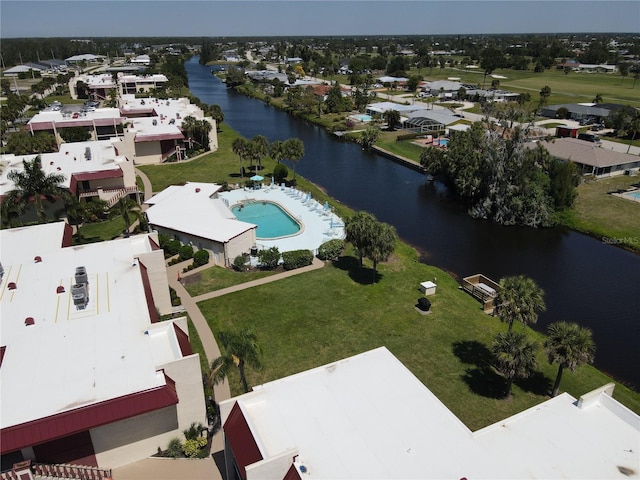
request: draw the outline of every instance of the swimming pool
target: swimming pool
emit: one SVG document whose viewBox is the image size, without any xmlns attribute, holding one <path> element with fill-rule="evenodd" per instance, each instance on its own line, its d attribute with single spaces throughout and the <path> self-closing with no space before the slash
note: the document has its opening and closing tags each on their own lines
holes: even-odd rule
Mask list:
<svg viewBox="0 0 640 480">
<path fill-rule="evenodd" d="M 626 197 L 634 201 L 639 202 L 640 202 L 640 190 L 635 190 L 637 191 L 627 192 L 622 194 L 623 197 Z"/>
<path fill-rule="evenodd" d="M 370 115 L 362 114 L 357 114 L 355 115 L 351 115 L 351 117 L 361 122 L 369 122 L 373 119 L 372 118 Z"/>
<path fill-rule="evenodd" d="M 256 237 L 262 239 L 271 239 L 289 236 L 297 234 L 301 229 L 301 225 L 277 204 L 266 201 L 257 201 L 234 205 L 231 209 L 232 212 L 239 220 L 257 225 Z"/>
<path fill-rule="evenodd" d="M 447 139 L 440 139 L 440 141 L 439 142 L 441 146 L 446 147 L 448 146 L 449 140 Z"/>
</svg>

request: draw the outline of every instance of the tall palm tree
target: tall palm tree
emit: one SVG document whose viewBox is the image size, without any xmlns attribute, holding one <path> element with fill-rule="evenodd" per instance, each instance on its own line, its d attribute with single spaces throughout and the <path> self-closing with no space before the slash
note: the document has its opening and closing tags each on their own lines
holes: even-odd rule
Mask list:
<svg viewBox="0 0 640 480">
<path fill-rule="evenodd" d="M 514 321 L 519 321 L 524 325 L 537 323 L 538 313 L 545 311 L 546 307 L 543 297 L 545 292 L 537 285 L 533 279 L 520 275 L 516 276 L 506 277 L 500 280 L 500 290 L 495 300 L 495 314 L 503 321 L 508 323 L 508 330 L 511 331 Z"/>
<path fill-rule="evenodd" d="M 42 201 L 43 198 L 53 204 L 59 198 L 66 199 L 69 195 L 68 190 L 61 186 L 65 179 L 65 175 L 56 173 L 46 174 L 42 168 L 40 156 L 36 156 L 32 161 L 23 160 L 23 171 L 14 170 L 8 173 L 7 178 L 14 183 L 14 188 L 8 195 L 6 201 L 10 201 L 25 209 L 29 204 L 33 205 L 35 212 L 42 223 L 46 222 L 47 218 L 47 214 Z"/>
<path fill-rule="evenodd" d="M 364 255 L 367 247 L 371 242 L 377 220 L 373 215 L 365 211 L 358 211 L 352 216 L 346 219 L 345 226 L 346 240 L 352 244 L 358 255 L 360 268 L 362 268 Z"/>
<path fill-rule="evenodd" d="M 253 158 L 256 162 L 256 173 L 258 169 L 257 166 L 262 167 L 261 163 L 263 158 L 268 155 L 269 151 L 269 143 L 267 138 L 263 135 L 257 135 L 251 139 L 252 153 Z"/>
<path fill-rule="evenodd" d="M 398 238 L 395 228 L 391 225 L 381 222 L 376 222 L 374 226 L 369 244 L 364 247 L 364 255 L 373 262 L 373 282 L 376 282 L 378 262 L 386 261 L 393 252 L 395 248 L 395 244 Z"/>
<path fill-rule="evenodd" d="M 296 174 L 295 167 L 296 163 L 304 156 L 304 145 L 303 141 L 297 138 L 292 138 L 284 141 L 284 147 L 285 153 L 284 157 L 289 159 L 293 164 L 294 177 L 293 179 L 295 183 L 296 178 Z"/>
<path fill-rule="evenodd" d="M 134 221 L 142 221 L 143 217 L 140 207 L 137 203 L 127 196 L 124 196 L 112 207 L 109 213 L 110 218 L 122 217 L 125 223 L 125 231 L 128 233 L 131 226 Z"/>
<path fill-rule="evenodd" d="M 262 369 L 261 354 L 256 335 L 248 329 L 244 328 L 238 332 L 227 331 L 223 331 L 218 334 L 218 338 L 224 350 L 223 354 L 212 362 L 211 367 L 211 375 L 210 379 L 213 385 L 221 383 L 228 375 L 233 367 L 237 367 L 239 371 L 240 377 L 245 393 L 249 392 L 249 389 L 245 373 L 245 366 L 248 365 L 257 370 Z"/>
<path fill-rule="evenodd" d="M 79 242 L 81 238 L 80 229 L 80 225 L 85 222 L 90 213 L 87 204 L 78 200 L 75 196 L 71 196 L 65 205 L 66 214 L 70 224 L 74 225 L 76 229 L 77 241 Z"/>
<path fill-rule="evenodd" d="M 284 157 L 284 142 L 278 140 L 273 142 L 269 146 L 269 156 L 279 164 L 281 159 Z"/>
<path fill-rule="evenodd" d="M 243 162 L 248 153 L 248 142 L 244 137 L 239 137 L 234 139 L 232 143 L 232 151 L 239 156 L 240 168 L 242 178 L 244 178 Z"/>
<path fill-rule="evenodd" d="M 537 345 L 533 342 L 528 341 L 526 335 L 522 332 L 507 331 L 497 335 L 492 346 L 492 351 L 495 356 L 497 370 L 501 372 L 507 378 L 506 398 L 511 397 L 512 382 L 517 378 L 527 378 L 536 366 L 537 362 L 535 356 Z"/>
<path fill-rule="evenodd" d="M 590 363 L 594 362 L 595 345 L 592 338 L 592 333 L 590 329 L 582 327 L 574 323 L 562 322 L 556 322 L 548 326 L 548 337 L 545 341 L 544 345 L 548 358 L 550 364 L 554 363 L 558 364 L 558 370 L 551 397 L 555 397 L 558 393 L 563 371 L 565 368 L 569 368 L 573 373 L 579 365 L 586 363 Z"/>
</svg>

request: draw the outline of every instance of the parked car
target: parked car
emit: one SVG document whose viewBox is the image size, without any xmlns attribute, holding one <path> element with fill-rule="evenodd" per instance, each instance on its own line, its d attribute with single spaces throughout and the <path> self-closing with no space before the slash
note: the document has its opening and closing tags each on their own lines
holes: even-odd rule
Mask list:
<svg viewBox="0 0 640 480">
<path fill-rule="evenodd" d="M 600 139 L 598 135 L 591 133 L 581 133 L 578 135 L 578 139 L 595 143 L 600 143 Z"/>
</svg>

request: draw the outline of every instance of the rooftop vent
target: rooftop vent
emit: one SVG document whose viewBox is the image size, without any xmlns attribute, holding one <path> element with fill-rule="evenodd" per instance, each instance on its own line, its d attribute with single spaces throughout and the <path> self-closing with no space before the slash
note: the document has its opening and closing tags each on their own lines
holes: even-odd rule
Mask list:
<svg viewBox="0 0 640 480">
<path fill-rule="evenodd" d="M 65 293 L 65 289 L 64 286 L 61 285 L 56 288 L 56 293 L 58 294 Z"/>
<path fill-rule="evenodd" d="M 87 274 L 86 269 L 84 266 L 80 266 L 75 268 L 75 280 L 76 284 L 87 284 L 88 282 L 88 278 Z"/>
<path fill-rule="evenodd" d="M 90 161 L 92 157 L 91 148 L 86 146 L 84 155 L 86 160 L 89 161 Z"/>
<path fill-rule="evenodd" d="M 157 124 L 157 120 L 155 119 L 154 118 L 152 122 L 153 126 L 156 126 Z"/>
<path fill-rule="evenodd" d="M 17 289 L 17 286 L 15 282 L 9 282 L 8 284 L 8 288 L 9 290 L 13 290 Z"/>
<path fill-rule="evenodd" d="M 195 188 L 195 192 L 197 193 L 201 191 L 202 190 L 198 187 L 199 188 Z"/>
<path fill-rule="evenodd" d="M 37 263 L 43 262 L 42 261 L 42 257 L 40 256 L 35 256 L 34 258 L 34 262 Z"/>
<path fill-rule="evenodd" d="M 77 284 L 72 286 L 71 293 L 74 304 L 78 310 L 83 310 L 86 306 L 88 302 L 88 298 L 86 284 Z"/>
<path fill-rule="evenodd" d="M 28 326 L 36 324 L 33 318 L 33 317 L 27 317 L 25 320 L 25 326 Z"/>
</svg>

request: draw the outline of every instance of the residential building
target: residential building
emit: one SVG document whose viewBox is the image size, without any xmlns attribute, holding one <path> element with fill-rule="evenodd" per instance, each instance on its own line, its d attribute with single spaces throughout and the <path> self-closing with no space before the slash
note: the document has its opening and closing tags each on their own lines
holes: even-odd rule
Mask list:
<svg viewBox="0 0 640 480">
<path fill-rule="evenodd" d="M 225 401 L 220 404 L 225 440 L 226 478 L 247 480 L 358 479 L 476 479 L 625 478 L 640 470 L 640 458 L 637 451 L 640 440 L 640 417 L 612 398 L 612 383 L 576 399 L 565 393 L 499 422 L 474 432 L 467 427 L 384 346 L 355 356 L 254 387 L 252 392 Z"/>
<path fill-rule="evenodd" d="M 237 220 L 223 199 L 219 198 L 218 194 L 222 187 L 214 184 L 189 182 L 182 186 L 170 186 L 145 202 L 149 207 L 146 212 L 150 227 L 158 232 L 200 249 L 209 250 L 212 264 L 230 267 L 237 256 L 247 253 L 256 245 L 256 225 Z"/>
<path fill-rule="evenodd" d="M 592 175 L 598 178 L 628 174 L 635 174 L 640 171 L 640 157 L 604 148 L 597 143 L 576 138 L 565 137 L 556 139 L 550 142 L 543 142 L 542 144 L 552 156 L 561 160 L 572 161 L 578 167 L 578 172 L 584 175 Z"/>
<path fill-rule="evenodd" d="M 59 152 L 39 154 L 22 155 L 6 154 L 0 156 L 0 164 L 2 168 L 0 175 L 0 198 L 15 188 L 8 176 L 11 171 L 23 171 L 23 161 L 30 161 L 39 155 L 42 168 L 46 176 L 53 173 L 64 175 L 64 181 L 60 184 L 80 199 L 89 199 L 93 197 L 97 197 L 105 201 L 111 206 L 124 196 L 138 194 L 133 162 L 119 153 L 119 148 L 123 143 L 117 139 L 107 140 L 70 143 L 62 143 Z"/>
<path fill-rule="evenodd" d="M 47 463 L 68 463 L 111 468 L 134 462 L 154 454 L 194 422 L 206 424 L 207 420 L 199 357 L 190 350 L 186 317 L 161 322 L 159 316 L 172 312 L 163 253 L 154 234 L 139 235 L 124 239 L 79 246 L 70 246 L 70 227 L 62 222 L 1 230 L 0 329 L 1 335 L 0 378 L 0 449 L 4 466 L 26 459 Z"/>
</svg>

